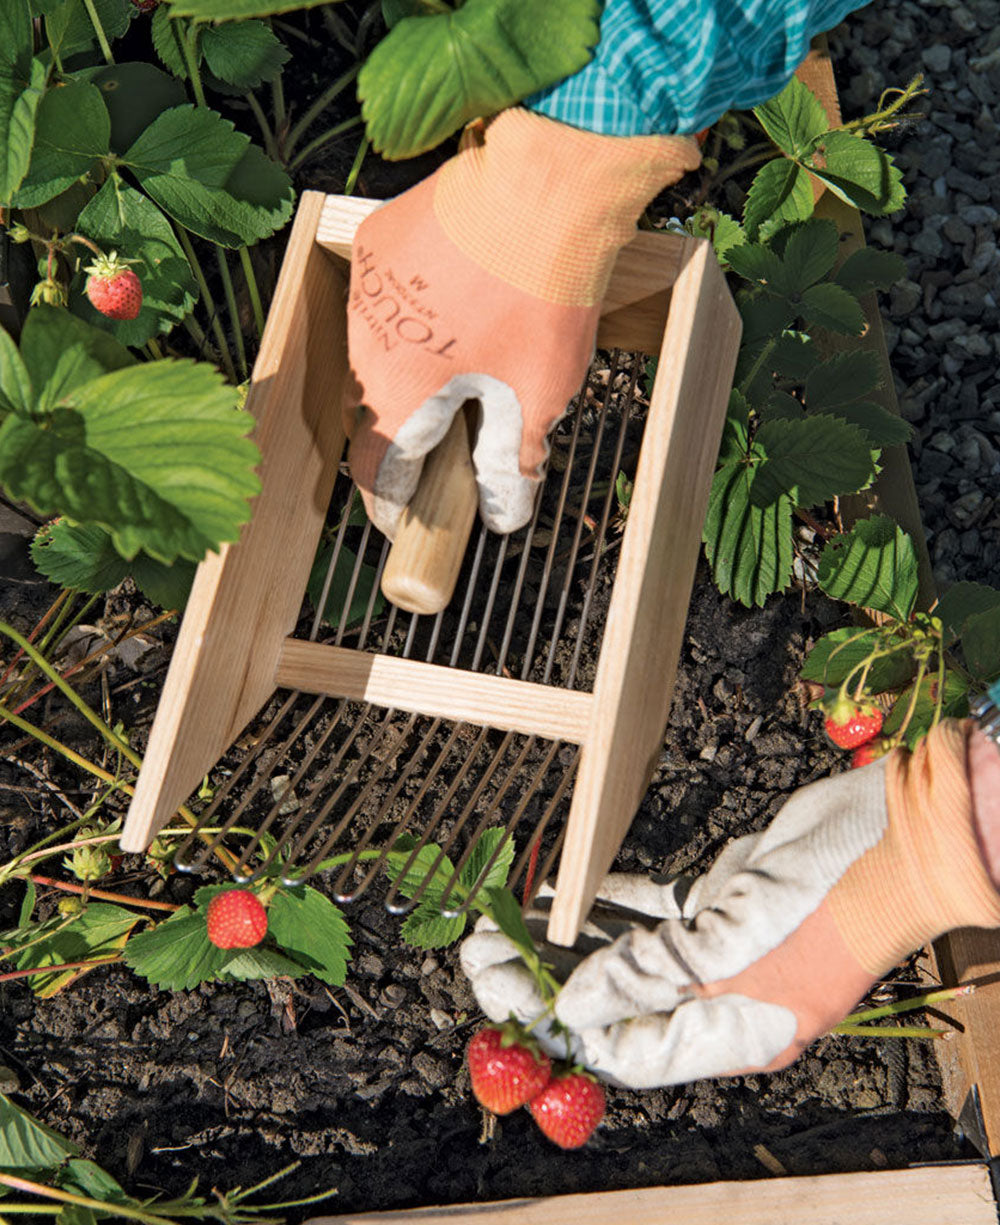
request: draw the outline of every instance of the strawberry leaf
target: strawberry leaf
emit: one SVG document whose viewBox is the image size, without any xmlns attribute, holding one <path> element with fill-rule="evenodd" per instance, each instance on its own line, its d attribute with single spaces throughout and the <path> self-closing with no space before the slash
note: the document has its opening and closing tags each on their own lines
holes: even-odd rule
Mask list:
<svg viewBox="0 0 1000 1225">
<path fill-rule="evenodd" d="M 15 964 L 18 969 L 60 965 L 69 962 L 99 958 L 117 953 L 124 945 L 130 931 L 141 920 L 138 914 L 115 905 L 91 902 L 69 923 L 22 950 Z M 77 969 L 30 976 L 31 989 L 42 998 L 48 998 L 80 976 L 85 971 Z"/>
<path fill-rule="evenodd" d="M 477 896 L 480 890 L 502 888 L 506 883 L 515 852 L 514 840 L 508 837 L 505 829 L 487 829 L 479 837 L 460 873 L 460 883 L 465 891 L 470 894 L 475 888 Z M 481 882 L 479 877 L 486 872 Z M 496 858 L 490 862 L 496 852 Z"/>
<path fill-rule="evenodd" d="M 204 913 L 184 907 L 169 918 L 132 937 L 125 948 L 124 961 L 133 971 L 157 986 L 172 990 L 189 989 L 204 981 L 215 978 L 234 957 L 234 951 L 220 950 L 208 940 Z"/>
<path fill-rule="evenodd" d="M 860 401 L 828 410 L 830 414 L 861 430 L 866 438 L 869 446 L 875 449 L 904 444 L 912 437 L 913 429 L 902 417 L 881 405 L 870 401 Z"/>
<path fill-rule="evenodd" d="M 197 298 L 197 287 L 189 264 L 168 220 L 152 201 L 123 182 L 117 172 L 112 174 L 78 217 L 77 228 L 104 249 L 115 250 L 128 259 L 136 260 L 135 269 L 142 283 L 142 306 L 137 318 L 115 322 L 94 309 L 83 291 L 87 273 L 81 271 L 76 280 L 72 309 L 91 324 L 111 332 L 126 345 L 139 346 L 158 333 L 169 331 L 189 314 Z"/>
<path fill-rule="evenodd" d="M 802 224 L 789 227 L 785 235 L 781 257 L 785 274 L 785 283 L 794 291 L 805 290 L 828 275 L 833 269 L 839 250 L 839 235 L 833 222 L 823 219 L 812 219 Z"/>
<path fill-rule="evenodd" d="M 537 962 L 538 956 L 534 943 L 525 923 L 519 903 L 511 891 L 505 888 L 487 890 L 487 904 L 484 908 L 499 928 L 517 948 L 521 955 L 531 962 Z"/>
<path fill-rule="evenodd" d="M 905 744 L 912 749 L 934 724 L 938 701 L 938 679 L 935 672 L 924 676 L 919 686 L 911 686 L 901 693 L 885 720 L 882 731 L 884 736 L 893 736 L 902 726 L 908 712 L 912 709 L 903 739 Z M 946 671 L 940 713 L 941 718 L 962 717 L 968 713 L 968 681 L 956 672 Z"/>
<path fill-rule="evenodd" d="M 880 364 L 876 355 L 868 351 L 856 349 L 834 355 L 812 367 L 805 380 L 805 401 L 811 411 L 820 412 L 831 410 L 867 395 L 878 387 L 881 381 Z"/>
<path fill-rule="evenodd" d="M 414 156 L 436 146 L 467 121 L 501 110 L 581 69 L 591 58 L 598 39 L 596 0 L 565 0 L 557 5 L 544 0 L 468 0 L 456 10 L 400 19 L 370 55 L 359 74 L 358 91 L 369 138 L 375 150 L 390 160 Z"/>
<path fill-rule="evenodd" d="M 34 141 L 28 170 L 11 201 L 16 208 L 36 207 L 56 197 L 89 171 L 97 160 L 109 152 L 110 120 L 99 90 L 88 82 L 70 82 L 46 93 L 37 107 Z"/>
<path fill-rule="evenodd" d="M 874 516 L 855 524 L 850 532 L 838 536 L 827 544 L 820 557 L 818 577 L 819 585 L 832 598 L 885 613 L 900 621 L 905 621 L 914 607 L 918 588 L 916 552 L 909 537 L 888 516 Z"/>
<path fill-rule="evenodd" d="M 857 297 L 874 290 L 888 290 L 906 275 L 906 264 L 902 257 L 892 252 L 863 247 L 849 255 L 835 274 L 835 281 Z"/>
<path fill-rule="evenodd" d="M 880 629 L 860 630 L 855 627 L 843 627 L 824 635 L 809 652 L 800 671 L 801 678 L 821 683 L 830 688 L 836 688 L 877 649 L 881 649 L 891 643 L 893 636 Z M 908 650 L 901 649 L 889 655 L 874 660 L 867 674 L 865 685 L 867 691 L 876 694 L 897 689 L 912 679 L 914 668 L 912 656 Z"/>
<path fill-rule="evenodd" d="M 326 624 L 335 628 L 341 623 L 349 592 L 351 597 L 344 625 L 349 626 L 361 622 L 365 616 L 373 593 L 372 616 L 378 616 L 386 604 L 377 586 L 375 568 L 362 562 L 352 591 L 351 586 L 357 559 L 353 551 L 342 545 L 328 591 L 322 619 Z M 318 608 L 334 546 L 332 540 L 320 544 L 308 581 L 306 593 L 314 608 Z"/>
<path fill-rule="evenodd" d="M 246 949 L 235 950 L 223 969 L 217 974 L 220 980 L 235 979 L 240 980 L 265 979 L 280 976 L 295 978 L 300 977 L 309 972 L 308 968 L 296 960 L 291 959 L 268 947 L 258 946 Z"/>
<path fill-rule="evenodd" d="M 808 175 L 799 165 L 787 158 L 779 158 L 765 164 L 756 175 L 750 186 L 744 211 L 744 219 L 747 235 L 753 241 L 766 239 L 783 225 L 808 218 L 812 214 L 814 205 L 812 186 Z"/>
<path fill-rule="evenodd" d="M 185 81 L 189 75 L 183 47 L 185 23 L 172 19 L 171 10 L 166 4 L 161 4 L 153 13 L 150 28 L 152 43 L 157 56 L 172 75 Z M 200 44 L 195 51 L 196 59 L 200 61 Z"/>
<path fill-rule="evenodd" d="M 241 91 L 251 90 L 276 76 L 290 57 L 284 45 L 264 22 L 257 20 L 246 20 L 221 27 L 207 27 L 202 34 L 201 47 L 207 66 L 217 78 Z"/>
<path fill-rule="evenodd" d="M 55 55 L 64 59 L 75 53 L 98 49 L 98 42 L 94 26 L 84 0 L 65 0 L 59 5 L 48 0 L 43 6 L 35 4 L 36 10 L 44 7 L 46 38 Z M 108 40 L 114 40 L 126 32 L 134 10 L 130 0 L 93 0 L 94 10 Z"/>
<path fill-rule="evenodd" d="M 32 309 L 24 326 L 21 341 L 21 357 L 36 392 L 30 407 L 33 411 L 47 411 L 81 385 L 106 373 L 135 365 L 135 359 L 123 345 L 104 331 L 93 327 L 62 309 L 41 305 Z"/>
<path fill-rule="evenodd" d="M 865 321 L 862 310 L 855 298 L 840 286 L 831 282 L 824 282 L 805 289 L 801 295 L 800 315 L 808 325 L 815 325 L 837 333 L 852 336 L 860 336 L 864 329 Z"/>
<path fill-rule="evenodd" d="M 10 496 L 30 502 L 43 515 L 62 513 L 79 522 L 95 523 L 110 530 L 117 551 L 130 559 L 142 549 L 167 564 L 182 556 L 196 561 L 224 540 L 235 540 L 249 513 L 248 501 L 260 487 L 252 469 L 257 459 L 256 447 L 244 437 L 253 423 L 247 414 L 233 410 L 233 392 L 210 367 L 189 361 L 164 360 L 124 369 L 92 379 L 62 397 L 60 406 L 39 422 L 11 415 L 0 429 L 0 480 Z"/>
<path fill-rule="evenodd" d="M 955 638 L 961 634 L 963 625 L 968 618 L 1000 606 L 1000 591 L 983 584 L 972 582 L 959 582 L 951 586 L 940 599 L 933 611 L 942 621 L 946 637 Z"/>
<path fill-rule="evenodd" d="M 294 196 L 289 176 L 226 119 L 208 108 L 185 105 L 168 109 L 146 128 L 122 158 L 147 194 L 170 216 L 195 234 L 226 247 L 240 247 L 270 236 L 290 218 Z"/>
<path fill-rule="evenodd" d="M 742 225 L 728 214 L 705 206 L 695 214 L 690 223 L 690 231 L 694 236 L 710 239 L 722 267 L 728 266 L 727 253 L 732 247 L 746 244 L 748 237 Z"/>
<path fill-rule="evenodd" d="M 765 507 L 787 494 L 797 506 L 808 507 L 820 504 L 839 494 L 855 492 L 865 486 L 873 476 L 869 445 L 863 433 L 853 426 L 830 416 L 814 416 L 798 420 L 771 420 L 760 426 L 755 441 L 755 453 L 760 456 L 750 498 L 754 506 Z"/>
<path fill-rule="evenodd" d="M 447 947 L 463 937 L 467 923 L 467 915 L 448 917 L 442 915 L 438 902 L 428 903 L 422 901 L 403 923 L 401 933 L 404 940 L 415 947 L 423 949 L 435 949 Z"/>
<path fill-rule="evenodd" d="M 5 329 L 0 329 L 0 415 L 15 412 L 26 415 L 30 413 L 34 398 L 29 372 L 13 340 Z M 34 313 L 29 314 L 29 322 Z"/>
<path fill-rule="evenodd" d="M 35 136 L 37 112 L 44 94 L 47 72 L 45 64 L 39 59 L 30 59 L 30 36 L 27 44 L 30 79 L 26 79 L 18 56 L 13 56 L 8 66 L 0 66 L 0 131 L 6 132 L 6 140 L 0 144 L 0 200 L 10 199 L 20 186 L 28 170 Z M 0 15 L 0 41 L 7 37 L 17 41 L 24 30 L 11 19 L 24 16 L 13 11 Z M 30 17 L 27 24 L 30 33 Z"/>
<path fill-rule="evenodd" d="M 275 894 L 268 908 L 269 934 L 298 965 L 326 983 L 339 986 L 344 981 L 352 943 L 347 923 L 338 907 L 321 893 L 307 885 L 296 889 L 280 890 Z"/>
<path fill-rule="evenodd" d="M 170 0 L 170 15 L 192 17 L 202 21 L 229 21 L 274 15 L 296 10 L 313 8 L 330 0 Z"/>
<path fill-rule="evenodd" d="M 790 158 L 803 158 L 817 139 L 828 131 L 829 121 L 819 100 L 805 84 L 793 77 L 779 94 L 768 102 L 755 108 L 753 112 L 769 137 Z"/>
<path fill-rule="evenodd" d="M 963 657 L 969 670 L 977 680 L 992 681 L 1000 674 L 1000 604 L 989 609 L 969 616 L 963 624 L 961 641 Z"/>
<path fill-rule="evenodd" d="M 19 1170 L 47 1170 L 58 1166 L 79 1152 L 77 1146 L 40 1122 L 9 1100 L 6 1095 L 0 1095 L 0 1168 L 8 1172 Z"/>
</svg>

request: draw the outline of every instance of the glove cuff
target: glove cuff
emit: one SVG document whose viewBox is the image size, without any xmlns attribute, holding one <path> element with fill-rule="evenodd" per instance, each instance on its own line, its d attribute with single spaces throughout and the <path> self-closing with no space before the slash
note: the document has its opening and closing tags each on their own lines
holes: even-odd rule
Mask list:
<svg viewBox="0 0 1000 1225">
<path fill-rule="evenodd" d="M 967 763 L 967 747 L 973 724 L 948 719 L 933 729 L 912 754 L 898 750 L 886 761 L 886 799 L 889 817 L 886 833 L 874 848 L 853 865 L 828 900 L 838 926 L 857 961 L 875 977 L 900 961 L 907 953 L 946 931 L 962 926 L 991 927 L 1000 925 L 1000 896 L 987 870 L 974 826 L 974 810 Z"/>
<path fill-rule="evenodd" d="M 595 306 L 602 300 L 618 250 L 634 237 L 636 221 L 657 192 L 700 164 L 699 150 L 693 138 L 673 136 L 610 137 L 580 130 L 515 107 L 501 113 L 488 127 L 483 145 L 464 149 L 438 172 L 434 198 L 435 216 L 452 242 L 491 274 L 546 301 L 573 306 Z"/>
</svg>

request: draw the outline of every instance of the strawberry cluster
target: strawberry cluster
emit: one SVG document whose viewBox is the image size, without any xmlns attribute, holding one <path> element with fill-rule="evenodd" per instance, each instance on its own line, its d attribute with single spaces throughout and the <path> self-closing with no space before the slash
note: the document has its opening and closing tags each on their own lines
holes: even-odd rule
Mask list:
<svg viewBox="0 0 1000 1225">
<path fill-rule="evenodd" d="M 878 739 L 883 723 L 884 715 L 879 707 L 869 702 L 860 702 L 850 698 L 844 693 L 838 693 L 835 699 L 825 707 L 824 731 L 833 744 L 842 749 L 852 750 L 852 768 L 859 768 L 883 756 L 889 747 L 888 742 Z"/>
<path fill-rule="evenodd" d="M 477 1032 L 469 1043 L 467 1058 L 474 1094 L 482 1106 L 496 1114 L 507 1114 L 525 1104 L 543 1133 L 563 1149 L 575 1149 L 585 1144 L 603 1117 L 605 1106 L 604 1090 L 589 1075 L 577 1068 L 554 1072 L 550 1059 L 515 1021 L 511 1021 L 502 1026 L 489 1026 Z"/>
</svg>

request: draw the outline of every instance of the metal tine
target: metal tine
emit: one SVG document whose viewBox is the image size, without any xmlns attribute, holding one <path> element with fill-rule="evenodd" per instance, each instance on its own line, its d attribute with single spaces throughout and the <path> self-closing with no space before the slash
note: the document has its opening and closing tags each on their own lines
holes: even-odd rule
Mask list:
<svg viewBox="0 0 1000 1225">
<path fill-rule="evenodd" d="M 337 562 L 339 558 L 351 513 L 354 505 L 356 489 L 352 489 L 341 518 L 330 559 L 327 568 L 309 635 L 309 641 L 315 641 L 318 635 Z M 350 608 L 349 600 L 346 605 L 346 609 Z M 343 620 L 343 609 L 341 619 Z M 358 552 L 363 553 L 363 549 Z"/>
<path fill-rule="evenodd" d="M 414 908 L 425 890 L 421 888 L 417 896 L 402 904 L 396 903 L 395 898 L 401 885 L 423 848 L 429 841 L 448 808 L 452 799 L 471 770 L 472 763 L 488 736 L 489 728 L 482 727 L 471 750 L 466 751 L 465 760 L 437 805 L 437 811 L 429 821 L 396 877 L 385 899 L 386 908 L 393 914 L 405 914 Z M 470 725 L 456 724 L 448 741 L 439 754 L 420 791 L 411 803 L 407 816 L 412 815 L 423 798 L 450 752 L 460 732 Z"/>
<path fill-rule="evenodd" d="M 580 753 L 579 746 L 573 746 L 575 750 L 572 759 L 567 765 L 556 789 L 548 804 L 542 817 L 535 827 L 533 836 L 528 840 L 523 851 L 509 873 L 508 887 L 512 888 L 524 873 L 534 847 L 542 838 L 559 805 L 562 801 L 577 771 Z"/>
<path fill-rule="evenodd" d="M 529 908 L 542 884 L 549 877 L 557 857 L 561 850 L 566 834 L 566 825 L 564 824 L 559 830 L 550 852 L 536 872 L 535 877 L 530 895 L 522 901 L 522 909 Z"/>
<path fill-rule="evenodd" d="M 463 640 L 470 613 L 488 536 L 488 532 L 484 524 L 480 524 L 480 528 L 475 553 L 457 626 L 448 666 L 456 667 L 460 654 Z"/>
<path fill-rule="evenodd" d="M 619 427 L 609 483 L 604 502 L 601 519 L 598 529 L 589 577 L 585 586 L 580 622 L 569 671 L 568 686 L 573 687 L 585 637 L 585 629 L 589 618 L 599 565 L 604 552 L 604 548 L 611 511 L 615 495 L 615 474 L 618 472 L 634 404 L 634 396 L 640 365 L 634 361 L 627 395 Z M 550 651 L 550 660 L 554 651 L 554 641 Z M 592 483 L 588 481 L 588 494 Z"/>
<path fill-rule="evenodd" d="M 620 351 L 614 350 L 607 388 L 600 411 L 584 488 L 580 496 L 580 502 L 553 628 L 550 636 L 543 679 L 543 683 L 549 683 L 554 665 L 556 647 L 561 633 L 570 591 L 574 582 L 574 573 L 583 533 L 587 505 L 598 463 L 600 446 L 603 436 L 614 385 L 621 359 Z M 583 397 L 581 397 L 580 419 L 583 415 Z"/>
<path fill-rule="evenodd" d="M 458 917 L 466 913 L 505 845 L 513 837 L 513 833 L 520 822 L 531 799 L 561 746 L 561 741 L 551 742 L 547 753 L 538 767 L 530 783 L 526 785 L 512 816 L 504 827 L 505 836 L 500 840 L 474 882 L 462 904 L 453 910 L 447 907 L 446 903 L 460 876 L 461 872 L 471 856 L 494 812 L 498 810 L 506 792 L 515 780 L 513 774 L 509 775 L 503 786 L 494 798 L 489 809 L 471 839 L 465 852 L 456 865 L 452 879 L 446 888 L 441 900 L 441 912 L 446 917 Z M 531 737 L 524 750 L 534 747 L 537 737 Z"/>
</svg>

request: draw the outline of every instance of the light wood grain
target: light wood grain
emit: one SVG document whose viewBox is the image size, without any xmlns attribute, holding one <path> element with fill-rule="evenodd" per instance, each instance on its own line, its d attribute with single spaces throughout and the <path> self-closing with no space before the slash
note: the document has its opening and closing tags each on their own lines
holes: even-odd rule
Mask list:
<svg viewBox="0 0 1000 1225">
<path fill-rule="evenodd" d="M 986 1165 L 972 1164 L 882 1172 L 786 1178 L 593 1193 L 369 1213 L 360 1212 L 314 1218 L 309 1225 L 631 1225 L 905 1225 L 996 1225 L 997 1215 Z"/>
<path fill-rule="evenodd" d="M 386 598 L 398 607 L 417 614 L 434 615 L 442 611 L 452 598 L 478 508 L 478 491 L 469 443 L 469 426 L 464 409 L 456 415 L 445 437 L 425 460 L 417 490 L 406 507 L 383 570 L 381 588 Z"/>
<path fill-rule="evenodd" d="M 602 304 L 597 340 L 599 346 L 654 353 L 659 352 L 669 304 L 669 291 L 680 271 L 686 239 L 679 236 L 645 231 L 639 233 L 620 253 Z M 349 261 L 354 234 L 358 225 L 382 202 L 339 196 L 329 196 L 319 222 L 316 241 L 328 251 Z"/>
<path fill-rule="evenodd" d="M 121 841 L 124 850 L 142 851 L 274 691 L 275 667 L 284 639 L 295 623 L 326 513 L 344 440 L 339 411 L 340 389 L 347 369 L 343 303 L 345 291 L 343 271 L 313 241 L 325 197 L 309 191 L 302 195 L 253 376 L 247 406 L 258 421 L 254 436 L 262 455 L 259 473 L 263 486 L 238 544 L 209 555 L 198 568 Z"/>
<path fill-rule="evenodd" d="M 578 743 L 586 736 L 590 721 L 592 698 L 590 694 L 423 662 L 288 638 L 281 652 L 276 674 L 277 683 L 283 687 L 364 701 L 401 710 Z"/>
<path fill-rule="evenodd" d="M 681 272 L 675 284 L 635 480 L 635 484 L 595 682 L 593 709 L 573 798 L 548 931 L 553 943 L 571 944 L 643 796 L 662 747 L 708 499 L 738 351 L 741 324 L 710 243 L 689 238 Z"/>
</svg>

